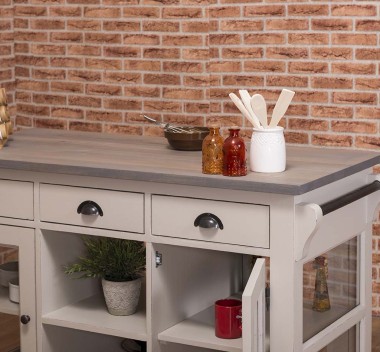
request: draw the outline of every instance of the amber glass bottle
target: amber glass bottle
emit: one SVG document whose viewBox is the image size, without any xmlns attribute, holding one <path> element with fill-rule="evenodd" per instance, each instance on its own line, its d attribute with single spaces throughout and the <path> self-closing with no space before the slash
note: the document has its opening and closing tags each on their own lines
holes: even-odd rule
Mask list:
<svg viewBox="0 0 380 352">
<path fill-rule="evenodd" d="M 230 134 L 224 142 L 223 147 L 223 176 L 243 176 L 247 175 L 246 153 L 246 149 L 244 140 L 239 135 L 240 128 L 230 128 L 229 131 Z"/>
<path fill-rule="evenodd" d="M 315 259 L 314 264 L 315 269 L 316 267 L 316 276 L 314 297 L 312 309 L 319 312 L 323 312 L 330 309 L 330 303 L 328 291 L 327 280 L 327 260 L 324 256 L 320 256 Z"/>
<path fill-rule="evenodd" d="M 219 127 L 212 126 L 208 129 L 210 129 L 209 135 L 205 137 L 203 141 L 202 148 L 202 172 L 205 174 L 222 174 L 223 168 L 223 144 L 224 140 L 220 133 Z"/>
</svg>

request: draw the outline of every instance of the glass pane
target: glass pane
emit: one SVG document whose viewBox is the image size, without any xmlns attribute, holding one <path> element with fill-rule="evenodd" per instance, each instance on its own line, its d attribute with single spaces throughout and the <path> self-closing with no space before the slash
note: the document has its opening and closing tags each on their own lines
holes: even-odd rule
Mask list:
<svg viewBox="0 0 380 352">
<path fill-rule="evenodd" d="M 359 342 L 357 336 L 357 328 L 355 325 L 354 327 L 347 331 L 347 332 L 340 336 L 328 345 L 319 351 L 320 352 L 355 352 L 359 350 L 357 347 Z"/>
<path fill-rule="evenodd" d="M 304 265 L 304 284 L 303 295 L 304 301 L 303 308 L 303 320 L 304 324 L 303 339 L 304 342 L 322 330 L 357 306 L 359 302 L 359 289 L 358 285 L 359 281 L 358 261 L 359 245 L 358 237 L 357 237 L 317 257 Z"/>
<path fill-rule="evenodd" d="M 19 314 L 19 295 L 18 272 L 18 248 L 12 246 L 0 245 L 0 352 L 16 352 L 20 351 L 20 337 Z"/>
</svg>

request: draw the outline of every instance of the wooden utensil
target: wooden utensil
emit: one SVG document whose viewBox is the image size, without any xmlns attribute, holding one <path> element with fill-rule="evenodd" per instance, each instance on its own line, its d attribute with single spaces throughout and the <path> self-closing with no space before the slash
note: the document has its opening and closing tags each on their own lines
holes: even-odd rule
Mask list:
<svg viewBox="0 0 380 352">
<path fill-rule="evenodd" d="M 258 120 L 256 120 L 250 115 L 248 111 L 245 107 L 243 103 L 238 97 L 236 94 L 232 93 L 230 93 L 229 96 L 230 98 L 243 115 L 245 117 L 252 123 L 255 128 L 261 128 Z"/>
<path fill-rule="evenodd" d="M 256 95 L 253 95 L 250 101 L 250 104 L 254 113 L 256 114 L 260 122 L 264 128 L 268 128 L 267 115 L 267 106 L 265 100 L 263 96 L 259 94 L 254 94 Z"/>
<path fill-rule="evenodd" d="M 246 90 L 239 90 L 239 93 L 241 97 L 241 99 L 249 114 L 251 115 L 252 119 L 252 120 L 256 121 L 256 124 L 253 124 L 255 127 L 256 128 L 258 128 L 262 129 L 262 127 L 260 124 L 260 122 L 258 117 L 252 109 L 250 101 L 251 101 L 251 97 L 248 91 Z M 257 127 L 255 126 L 258 125 L 260 127 Z"/>
<path fill-rule="evenodd" d="M 271 120 L 269 126 L 269 127 L 273 127 L 277 126 L 280 120 L 285 114 L 295 93 L 296 92 L 287 89 L 283 89 L 277 101 L 273 111 Z"/>
<path fill-rule="evenodd" d="M 7 100 L 5 88 L 0 88 L 0 105 L 7 105 Z"/>
<path fill-rule="evenodd" d="M 10 119 L 10 117 L 6 106 L 4 105 L 0 105 L 0 120 L 3 122 L 9 121 Z"/>
</svg>

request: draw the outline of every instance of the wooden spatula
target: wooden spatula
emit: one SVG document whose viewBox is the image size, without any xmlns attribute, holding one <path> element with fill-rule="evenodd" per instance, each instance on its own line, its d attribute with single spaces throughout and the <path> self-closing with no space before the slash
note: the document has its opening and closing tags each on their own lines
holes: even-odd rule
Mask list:
<svg viewBox="0 0 380 352">
<path fill-rule="evenodd" d="M 269 127 L 273 127 L 277 126 L 280 120 L 285 114 L 295 93 L 295 92 L 292 91 L 287 89 L 283 89 L 277 101 L 273 111 L 271 120 L 269 126 Z"/>
</svg>

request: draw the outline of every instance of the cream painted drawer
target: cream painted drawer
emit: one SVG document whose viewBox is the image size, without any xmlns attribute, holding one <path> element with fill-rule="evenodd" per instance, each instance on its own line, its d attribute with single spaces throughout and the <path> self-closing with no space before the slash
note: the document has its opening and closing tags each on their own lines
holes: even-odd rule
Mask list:
<svg viewBox="0 0 380 352">
<path fill-rule="evenodd" d="M 153 235 L 174 237 L 205 241 L 269 248 L 269 206 L 246 203 L 229 202 L 169 196 L 152 195 L 152 231 Z M 197 217 L 200 223 L 195 224 Z M 206 214 L 199 218 L 201 214 Z M 219 219 L 221 223 L 218 224 Z"/>
<path fill-rule="evenodd" d="M 3 217 L 15 218 L 29 220 L 34 220 L 33 189 L 33 183 L 31 182 L 18 181 L 4 180 L 0 180 L 0 193 L 1 197 L 0 208 L 0 216 Z"/>
<path fill-rule="evenodd" d="M 67 186 L 48 184 L 40 184 L 40 216 L 42 221 L 47 222 L 66 224 L 106 229 L 139 233 L 144 233 L 144 195 L 140 193 L 97 189 L 80 187 Z"/>
</svg>

